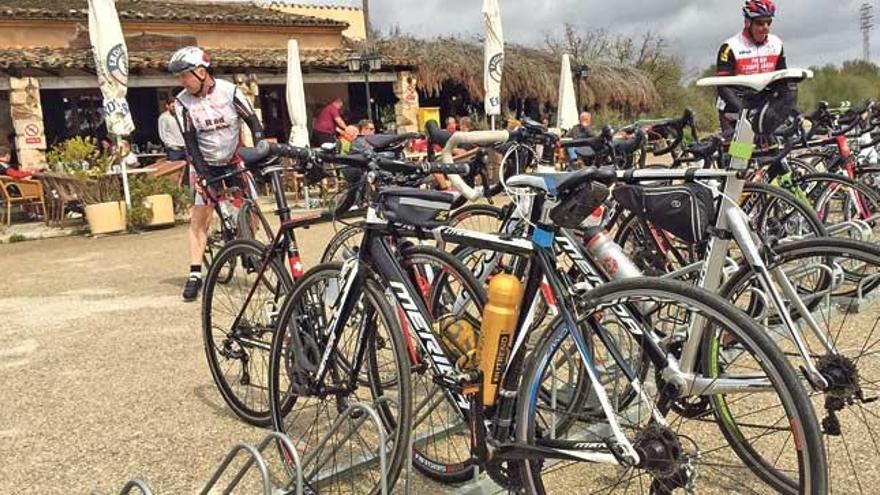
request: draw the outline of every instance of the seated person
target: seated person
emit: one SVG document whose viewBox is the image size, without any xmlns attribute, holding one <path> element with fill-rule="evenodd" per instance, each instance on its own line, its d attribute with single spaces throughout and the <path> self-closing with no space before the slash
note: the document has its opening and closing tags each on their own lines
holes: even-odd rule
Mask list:
<svg viewBox="0 0 880 495">
<path fill-rule="evenodd" d="M 131 149 L 129 142 L 125 140 L 120 140 L 118 147 L 114 152 L 112 167 L 116 168 L 124 163 L 127 169 L 131 169 L 141 167 L 138 159 Z"/>
<path fill-rule="evenodd" d="M 592 118 L 591 113 L 585 111 L 580 114 L 579 119 L 579 124 L 571 129 L 568 134 L 568 138 L 583 139 L 595 137 L 596 135 L 592 128 Z M 588 157 L 594 154 L 592 149 L 587 147 L 580 148 L 571 148 L 567 150 L 569 161 L 577 161 L 581 157 Z"/>
<path fill-rule="evenodd" d="M 9 177 L 15 180 L 23 180 L 32 178 L 33 172 L 27 171 L 23 171 L 15 167 L 10 164 L 11 159 L 11 155 L 10 151 L 7 147 L 0 145 L 0 175 Z M 5 185 L 8 195 L 14 198 L 22 196 L 22 192 L 18 185 L 11 183 Z M 31 221 L 36 221 L 41 220 L 41 216 L 38 212 L 31 209 L 30 205 L 23 206 L 23 211 Z"/>
<path fill-rule="evenodd" d="M 15 167 L 10 164 L 11 158 L 10 150 L 4 146 L 0 146 L 0 174 L 18 180 L 31 178 L 32 172 L 23 171 Z"/>
<path fill-rule="evenodd" d="M 359 131 L 357 127 L 353 125 L 347 125 L 344 131 L 340 136 L 339 143 L 340 149 L 340 153 L 344 155 L 351 153 L 352 147 L 354 142 L 357 138 L 359 134 Z"/>
<path fill-rule="evenodd" d="M 367 119 L 364 119 L 358 122 L 358 136 L 352 144 L 352 153 L 360 153 L 372 149 L 372 145 L 370 145 L 364 137 L 375 134 L 375 126 L 371 120 Z"/>
</svg>

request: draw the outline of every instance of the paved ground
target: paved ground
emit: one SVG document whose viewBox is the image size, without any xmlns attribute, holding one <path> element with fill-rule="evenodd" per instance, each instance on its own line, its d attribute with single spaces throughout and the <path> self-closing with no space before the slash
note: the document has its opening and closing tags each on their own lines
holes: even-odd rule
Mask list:
<svg viewBox="0 0 880 495">
<path fill-rule="evenodd" d="M 0 336 L 5 343 L 0 352 L 0 466 L 0 493 L 87 493 L 96 488 L 116 493 L 129 478 L 142 475 L 158 493 L 193 492 L 202 486 L 212 468 L 236 441 L 257 442 L 266 433 L 241 423 L 227 411 L 212 382 L 203 354 L 199 315 L 200 304 L 183 304 L 179 298 L 187 263 L 185 255 L 185 226 L 143 234 L 100 238 L 72 237 L 0 246 L 0 273 L 4 273 L 0 296 Z M 330 225 L 314 227 L 302 246 L 306 263 L 313 263 L 332 232 Z"/>
<path fill-rule="evenodd" d="M 0 271 L 3 275 L 0 297 L 0 398 L 0 493 L 88 493 L 95 490 L 114 494 L 131 477 L 144 477 L 157 493 L 190 493 L 198 490 L 229 448 L 238 441 L 257 442 L 266 432 L 243 424 L 229 412 L 218 395 L 204 359 L 198 304 L 182 304 L 180 292 L 186 267 L 184 226 L 141 234 L 99 238 L 75 237 L 0 245 Z M 313 265 L 333 233 L 331 225 L 317 225 L 300 236 L 305 264 Z M 863 328 L 876 328 L 877 313 L 867 313 L 847 322 Z M 440 487 L 419 481 L 419 492 L 439 493 Z M 582 490 L 585 486 L 583 479 L 572 478 L 567 483 Z M 858 468 L 874 464 L 868 457 Z M 873 432 L 859 444 L 873 440 Z"/>
</svg>

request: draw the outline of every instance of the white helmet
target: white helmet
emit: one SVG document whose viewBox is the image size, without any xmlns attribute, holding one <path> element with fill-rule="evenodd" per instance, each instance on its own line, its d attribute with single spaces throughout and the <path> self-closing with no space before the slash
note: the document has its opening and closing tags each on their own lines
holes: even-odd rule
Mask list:
<svg viewBox="0 0 880 495">
<path fill-rule="evenodd" d="M 167 70 L 174 75 L 177 75 L 185 72 L 194 70 L 199 67 L 210 67 L 210 58 L 201 48 L 194 46 L 187 46 L 176 51 L 171 57 L 167 65 Z"/>
</svg>

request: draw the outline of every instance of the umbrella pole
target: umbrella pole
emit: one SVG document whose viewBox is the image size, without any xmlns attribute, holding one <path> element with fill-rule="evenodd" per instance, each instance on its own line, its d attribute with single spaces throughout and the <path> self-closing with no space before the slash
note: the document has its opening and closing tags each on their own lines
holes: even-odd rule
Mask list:
<svg viewBox="0 0 880 495">
<path fill-rule="evenodd" d="M 490 115 L 491 126 L 491 130 L 493 130 L 494 132 L 496 125 L 495 117 L 493 114 L 491 117 Z"/>
<path fill-rule="evenodd" d="M 131 200 L 128 180 L 126 160 L 122 156 L 121 158 L 120 164 L 121 168 L 120 169 L 122 181 L 124 197 L 127 207 L 131 209 Z M 117 143 L 117 150 L 121 149 L 121 144 L 122 140 L 121 136 L 117 136 L 116 145 Z"/>
</svg>

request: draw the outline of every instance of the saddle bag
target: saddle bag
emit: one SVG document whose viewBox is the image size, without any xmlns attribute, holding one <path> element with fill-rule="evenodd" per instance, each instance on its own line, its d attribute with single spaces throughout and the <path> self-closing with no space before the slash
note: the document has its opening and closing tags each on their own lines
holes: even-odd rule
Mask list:
<svg viewBox="0 0 880 495">
<path fill-rule="evenodd" d="M 668 232 L 688 243 L 700 243 L 708 237 L 708 230 L 715 216 L 714 200 L 711 191 L 701 185 L 692 182 L 680 185 L 653 187 L 647 187 L 635 185 L 620 185 L 614 189 L 613 196 L 619 204 L 639 217 L 651 222 L 655 226 Z"/>
<path fill-rule="evenodd" d="M 379 212 L 388 220 L 395 223 L 427 229 L 431 229 L 447 224 L 455 196 L 446 192 L 429 191 L 413 188 L 388 188 L 379 192 L 378 198 L 379 206 Z"/>
</svg>

